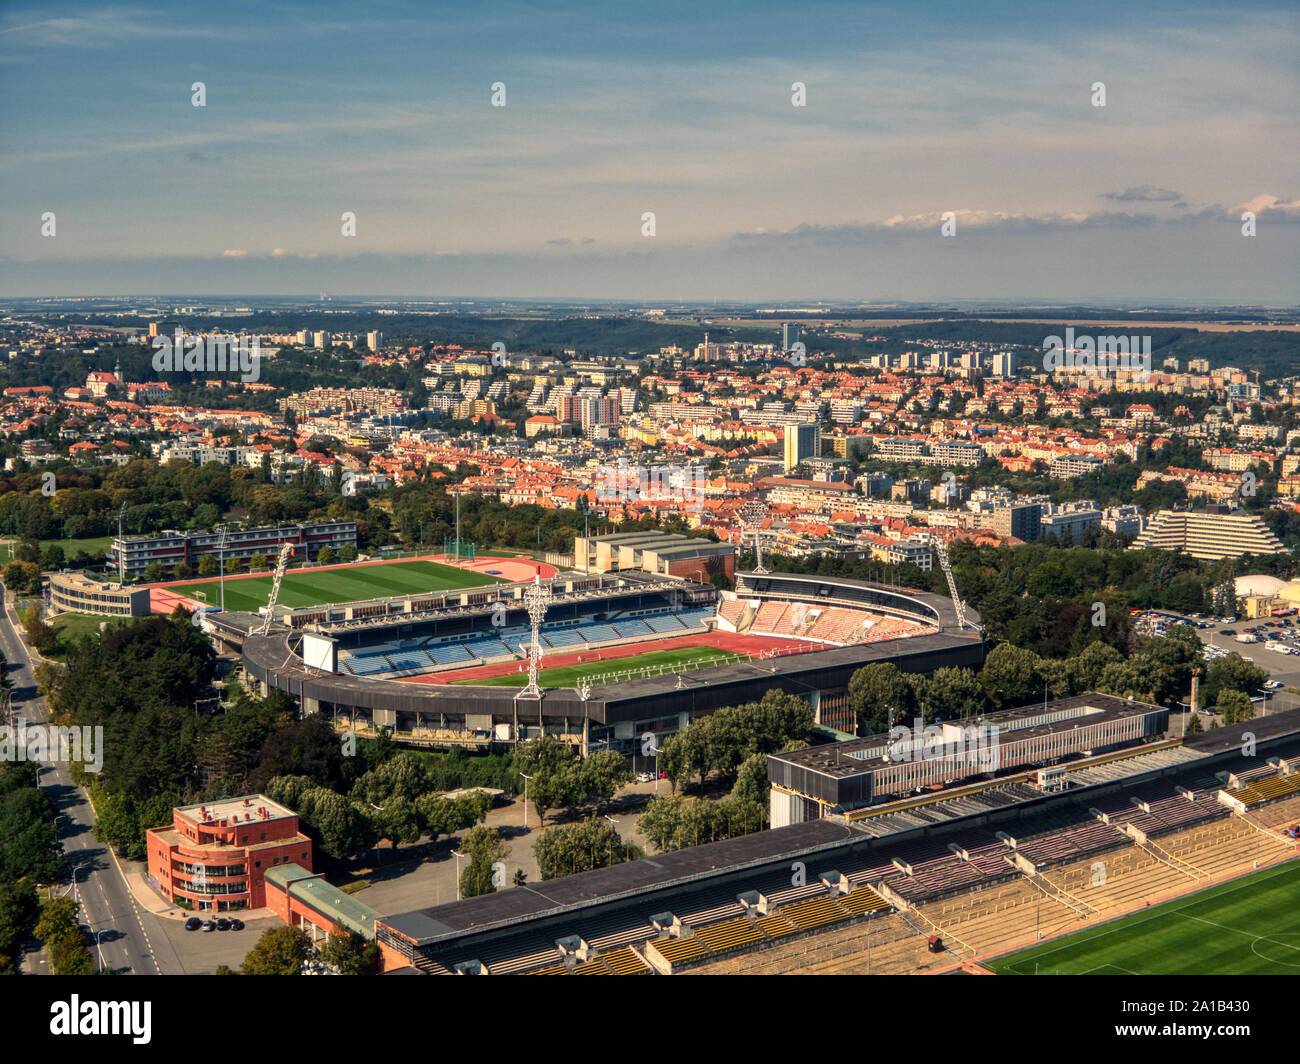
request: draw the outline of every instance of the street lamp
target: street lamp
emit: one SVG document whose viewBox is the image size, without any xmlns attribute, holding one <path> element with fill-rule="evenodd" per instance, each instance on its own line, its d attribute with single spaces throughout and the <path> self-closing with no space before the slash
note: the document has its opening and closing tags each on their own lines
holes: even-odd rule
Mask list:
<svg viewBox="0 0 1300 1064">
<path fill-rule="evenodd" d="M 525 782 L 524 795 L 523 816 L 524 826 L 527 830 L 528 783 L 533 777 L 520 773 Z"/>
<path fill-rule="evenodd" d="M 616 834 L 618 834 L 618 821 L 614 818 L 607 815 L 603 815 L 605 820 L 614 826 Z M 625 847 L 625 859 L 630 861 L 630 843 L 627 843 L 626 840 L 619 840 L 624 841 Z"/>
<path fill-rule="evenodd" d="M 457 901 L 461 900 L 459 868 L 459 860 L 466 856 L 453 849 L 451 852 L 456 859 L 456 883 Z"/>
</svg>

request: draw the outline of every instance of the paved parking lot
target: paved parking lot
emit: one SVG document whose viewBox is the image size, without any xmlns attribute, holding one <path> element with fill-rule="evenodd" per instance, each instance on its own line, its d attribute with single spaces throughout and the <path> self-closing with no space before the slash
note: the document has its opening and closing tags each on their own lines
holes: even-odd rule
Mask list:
<svg viewBox="0 0 1300 1064">
<path fill-rule="evenodd" d="M 1300 626 L 1267 629 L 1268 634 L 1260 634 L 1258 642 L 1244 644 L 1236 641 L 1236 635 L 1248 628 L 1257 627 L 1266 622 L 1259 620 L 1245 620 L 1228 625 L 1214 624 L 1210 629 L 1198 629 L 1198 635 L 1204 643 L 1216 646 L 1226 651 L 1238 653 L 1269 673 L 1271 679 L 1278 680 L 1286 686 L 1300 687 L 1300 654 L 1282 654 L 1264 649 L 1265 642 L 1275 640 L 1292 646 L 1300 642 Z"/>
<path fill-rule="evenodd" d="M 210 974 L 222 963 L 237 971 L 246 956 L 263 932 L 269 928 L 283 926 L 277 916 L 269 915 L 244 919 L 245 928 L 241 931 L 186 932 L 182 920 L 167 919 L 160 921 L 163 931 L 177 956 L 185 974 Z"/>
</svg>

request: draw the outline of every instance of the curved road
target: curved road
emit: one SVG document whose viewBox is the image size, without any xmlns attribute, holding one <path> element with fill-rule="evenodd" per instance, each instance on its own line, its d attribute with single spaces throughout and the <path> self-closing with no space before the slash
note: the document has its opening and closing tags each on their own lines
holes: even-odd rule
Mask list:
<svg viewBox="0 0 1300 1064">
<path fill-rule="evenodd" d="M 135 901 L 111 852 L 93 836 L 95 816 L 84 791 L 73 784 L 66 765 L 58 763 L 42 767 L 40 783 L 58 812 L 57 828 L 71 872 L 60 891 L 74 894 L 81 906 L 78 919 L 98 938 L 98 947 L 90 947 L 102 966 L 123 974 L 180 974 L 185 970 L 163 929 L 160 918 L 141 908 Z M 0 618 L 0 647 L 8 663 L 8 675 L 12 683 L 12 718 L 22 717 L 29 725 L 48 722 L 48 707 L 35 688 L 32 661 L 17 632 L 8 594 Z M 49 974 L 48 961 L 41 950 L 28 953 L 22 960 L 22 971 L 31 974 Z"/>
</svg>

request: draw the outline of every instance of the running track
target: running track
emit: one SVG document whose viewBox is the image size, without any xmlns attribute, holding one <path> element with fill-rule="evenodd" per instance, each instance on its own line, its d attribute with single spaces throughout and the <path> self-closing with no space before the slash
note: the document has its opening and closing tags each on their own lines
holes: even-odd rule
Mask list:
<svg viewBox="0 0 1300 1064">
<path fill-rule="evenodd" d="M 620 645 L 592 650 L 542 655 L 542 669 L 548 669 L 598 661 L 613 661 L 645 654 L 688 647 L 711 647 L 722 651 L 754 655 L 759 655 L 775 650 L 789 652 L 827 649 L 827 645 L 772 637 L 741 635 L 724 632 L 713 632 Z M 464 669 L 450 670 L 403 678 L 401 682 L 444 685 L 464 680 L 479 679 L 516 673 L 520 670 L 520 661 L 514 660 Z"/>
</svg>

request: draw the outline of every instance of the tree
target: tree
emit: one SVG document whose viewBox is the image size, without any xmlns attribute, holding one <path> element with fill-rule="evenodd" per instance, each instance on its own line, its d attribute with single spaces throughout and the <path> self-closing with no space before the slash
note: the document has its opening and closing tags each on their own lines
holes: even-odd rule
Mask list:
<svg viewBox="0 0 1300 1064">
<path fill-rule="evenodd" d="M 898 668 L 891 663 L 872 663 L 856 671 L 850 678 L 848 689 L 849 702 L 860 724 L 873 733 L 887 731 L 891 708 L 895 721 L 910 717 L 914 711 L 914 691 Z"/>
<path fill-rule="evenodd" d="M 28 880 L 14 882 L 0 882 L 0 974 L 14 974 L 13 954 L 37 908 L 37 897 L 33 884 Z"/>
<path fill-rule="evenodd" d="M 174 579 L 179 581 L 189 579 L 192 574 L 192 569 L 186 562 L 180 562 L 174 567 L 173 572 Z"/>
<path fill-rule="evenodd" d="M 61 546 L 57 542 L 47 546 L 40 554 L 39 565 L 42 570 L 49 572 L 63 569 L 66 564 L 65 554 Z"/>
<path fill-rule="evenodd" d="M 1025 704 L 1041 694 L 1043 687 L 1043 677 L 1038 668 L 1038 656 L 1031 651 L 1003 643 L 994 649 L 987 657 L 979 675 L 979 681 L 991 702 L 1002 708 Z"/>
<path fill-rule="evenodd" d="M 305 791 L 300 797 L 298 811 L 302 821 L 317 839 L 323 852 L 331 858 L 341 859 L 353 856 L 373 846 L 376 841 L 376 827 L 367 810 L 342 795 L 322 787 Z"/>
<path fill-rule="evenodd" d="M 494 864 L 504 860 L 509 851 L 509 847 L 496 830 L 481 824 L 470 829 L 460 840 L 460 851 L 469 858 L 469 864 L 462 872 L 460 882 L 461 896 L 465 898 L 496 892 Z"/>
<path fill-rule="evenodd" d="M 310 938 L 303 929 L 287 925 L 271 928 L 264 932 L 244 959 L 240 970 L 242 975 L 300 975 L 303 963 L 311 957 L 313 952 Z"/>
<path fill-rule="evenodd" d="M 1232 724 L 1244 722 L 1253 719 L 1253 706 L 1248 695 L 1242 692 L 1225 688 L 1220 691 L 1214 707 L 1216 713 L 1222 717 L 1225 724 Z"/>
<path fill-rule="evenodd" d="M 91 957 L 77 918 L 79 906 L 72 898 L 63 897 L 46 904 L 34 929 L 34 936 L 47 947 L 51 956 L 53 975 L 82 975 L 93 974 L 96 970 L 96 963 Z"/>
<path fill-rule="evenodd" d="M 767 753 L 757 753 L 746 759 L 742 764 L 737 774 L 737 779 L 730 796 L 738 801 L 754 803 L 766 810 L 769 803 L 770 783 L 767 770 Z"/>
<path fill-rule="evenodd" d="M 359 554 L 356 546 L 352 544 L 346 544 L 339 550 L 339 560 L 345 563 L 349 563 L 355 560 Z"/>
<path fill-rule="evenodd" d="M 325 565 L 332 563 L 335 559 L 335 552 L 330 546 L 322 546 L 318 554 L 317 558 L 318 564 Z"/>
<path fill-rule="evenodd" d="M 251 569 L 256 570 L 265 569 L 268 564 L 267 554 L 261 552 L 256 552 L 249 558 L 249 564 Z"/>
<path fill-rule="evenodd" d="M 681 795 L 661 796 L 656 795 L 650 799 L 637 822 L 639 831 L 652 843 L 659 852 L 667 852 L 672 849 L 680 825 L 685 798 Z"/>
<path fill-rule="evenodd" d="M 393 796 L 379 811 L 376 820 L 376 826 L 380 836 L 388 839 L 395 850 L 400 843 L 412 843 L 418 841 L 422 830 L 422 823 L 415 804 L 405 797 Z"/>
<path fill-rule="evenodd" d="M 1204 681 L 1200 689 L 1203 706 L 1214 706 L 1223 690 L 1250 692 L 1259 689 L 1268 679 L 1267 672 L 1244 658 L 1235 651 L 1210 663 L 1206 669 Z"/>
<path fill-rule="evenodd" d="M 624 862 L 642 856 L 635 844 L 626 843 L 611 824 L 602 818 L 594 816 L 580 823 L 553 827 L 540 833 L 533 846 L 541 877 L 545 880 Z"/>
<path fill-rule="evenodd" d="M 198 565 L 198 574 L 203 577 L 210 577 L 218 574 L 219 567 L 217 559 L 212 554 L 204 554 L 200 559 Z"/>
<path fill-rule="evenodd" d="M 33 601 L 24 612 L 23 619 L 24 629 L 27 640 L 37 651 L 43 651 L 49 648 L 54 641 L 55 635 L 53 628 L 45 622 L 41 604 Z"/>
<path fill-rule="evenodd" d="M 571 765 L 574 755 L 572 747 L 553 736 L 545 735 L 518 745 L 513 760 L 515 772 L 532 778 L 528 781 L 528 793 L 536 808 L 540 823 L 544 824 L 546 811 L 558 805 L 566 805 L 573 781 L 572 776 L 563 774 Z"/>
<path fill-rule="evenodd" d="M 5 587 L 16 594 L 32 593 L 38 588 L 40 579 L 40 570 L 34 562 L 23 561 L 19 560 L 6 565 L 0 575 Z"/>
<path fill-rule="evenodd" d="M 973 670 L 965 668 L 942 667 L 935 670 L 932 676 L 922 679 L 917 691 L 917 698 L 924 706 L 928 717 L 948 720 L 982 713 L 986 704 L 986 695 Z"/>
<path fill-rule="evenodd" d="M 336 920 L 329 936 L 320 951 L 320 959 L 343 975 L 378 975 L 382 961 L 381 952 L 377 944 L 350 930 Z"/>
<path fill-rule="evenodd" d="M 150 563 L 145 567 L 143 575 L 145 581 L 151 583 L 160 581 L 164 578 L 165 569 L 161 562 L 154 561 Z"/>
</svg>

